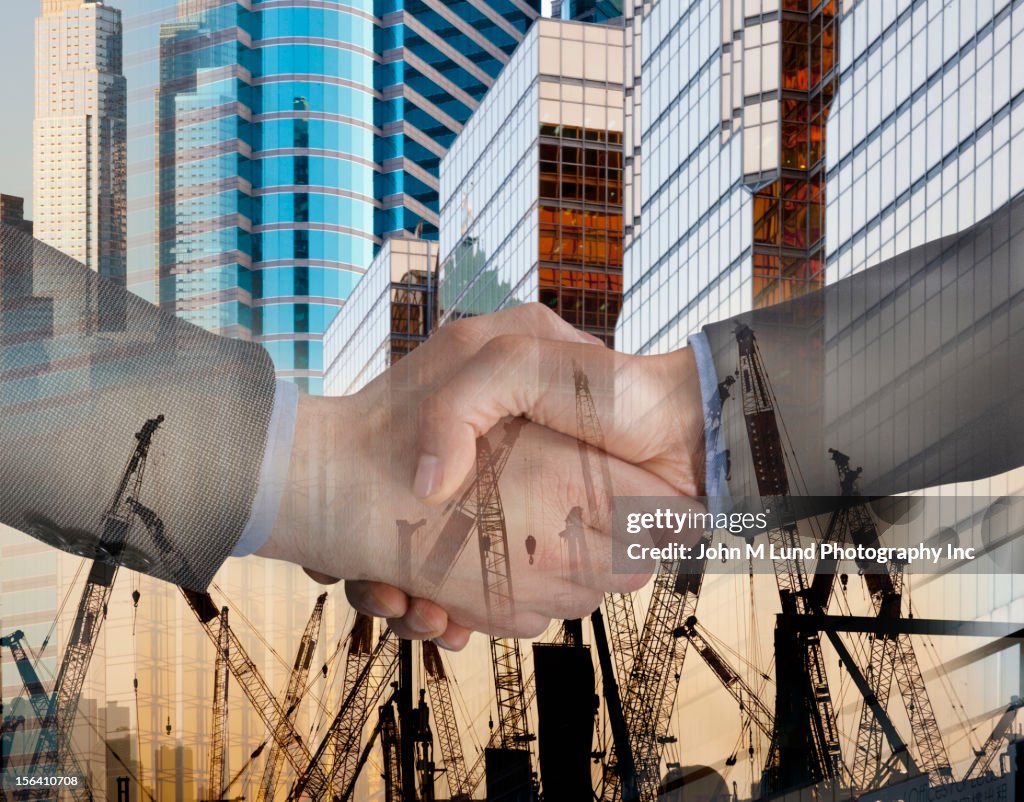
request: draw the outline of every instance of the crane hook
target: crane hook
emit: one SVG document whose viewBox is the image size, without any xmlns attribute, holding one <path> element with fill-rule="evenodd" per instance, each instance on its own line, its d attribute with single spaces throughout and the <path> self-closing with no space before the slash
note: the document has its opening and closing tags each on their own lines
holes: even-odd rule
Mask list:
<svg viewBox="0 0 1024 802">
<path fill-rule="evenodd" d="M 537 544 L 536 538 L 532 535 L 528 535 L 526 539 L 525 544 L 527 552 L 529 556 L 529 564 L 533 565 L 535 561 L 536 544 Z"/>
</svg>

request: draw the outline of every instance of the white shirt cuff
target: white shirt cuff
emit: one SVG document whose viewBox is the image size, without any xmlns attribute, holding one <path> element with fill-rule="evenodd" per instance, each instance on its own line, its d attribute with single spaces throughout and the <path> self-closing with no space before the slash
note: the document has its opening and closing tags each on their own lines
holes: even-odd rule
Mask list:
<svg viewBox="0 0 1024 802">
<path fill-rule="evenodd" d="M 249 519 L 240 538 L 230 554 L 236 557 L 247 556 L 258 550 L 269 538 L 276 520 L 287 476 L 296 420 L 299 391 L 297 385 L 289 381 L 277 380 L 274 401 L 267 433 L 266 444 L 259 480 Z"/>
</svg>

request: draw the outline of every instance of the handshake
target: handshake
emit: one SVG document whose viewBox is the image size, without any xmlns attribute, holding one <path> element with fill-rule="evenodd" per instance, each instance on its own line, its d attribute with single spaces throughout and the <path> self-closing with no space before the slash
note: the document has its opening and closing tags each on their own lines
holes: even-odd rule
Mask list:
<svg viewBox="0 0 1024 802">
<path fill-rule="evenodd" d="M 612 496 L 694 496 L 703 494 L 705 449 L 701 395 L 694 357 L 689 348 L 661 356 L 630 356 L 607 349 L 599 340 L 576 330 L 540 304 L 529 304 L 491 315 L 454 321 L 353 396 L 300 398 L 287 482 L 272 535 L 257 554 L 296 563 L 321 582 L 345 579 L 348 599 L 359 611 L 386 618 L 398 636 L 434 640 L 445 648 L 462 649 L 473 630 L 522 638 L 539 635 L 553 618 L 578 618 L 597 608 L 605 592 L 634 592 L 647 582 L 654 564 L 630 561 L 637 573 L 612 572 L 613 561 L 635 538 L 612 528 Z M 579 425 L 576 376 L 586 376 L 598 427 Z"/>
</svg>

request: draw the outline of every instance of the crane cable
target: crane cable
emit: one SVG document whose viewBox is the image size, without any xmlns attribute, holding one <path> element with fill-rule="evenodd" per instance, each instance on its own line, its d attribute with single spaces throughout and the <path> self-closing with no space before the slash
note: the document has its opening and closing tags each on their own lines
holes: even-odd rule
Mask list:
<svg viewBox="0 0 1024 802">
<path fill-rule="evenodd" d="M 132 571 L 133 583 L 132 599 L 133 603 L 132 618 L 132 649 L 133 671 L 133 691 L 136 721 L 136 746 L 139 758 L 140 787 L 142 784 L 143 763 L 142 758 L 141 722 L 139 698 L 138 655 L 136 628 L 138 613 L 138 605 L 141 598 L 139 573 Z"/>
</svg>

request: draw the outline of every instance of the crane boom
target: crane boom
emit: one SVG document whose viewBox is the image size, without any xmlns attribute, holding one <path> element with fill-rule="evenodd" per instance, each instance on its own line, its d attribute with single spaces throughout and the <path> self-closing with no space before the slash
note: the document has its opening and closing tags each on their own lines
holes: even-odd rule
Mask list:
<svg viewBox="0 0 1024 802">
<path fill-rule="evenodd" d="M 768 738 L 772 738 L 774 727 L 774 717 L 772 713 L 753 690 L 729 664 L 725 657 L 709 642 L 697 628 L 697 619 L 693 616 L 684 623 L 680 634 L 685 637 L 707 664 L 726 690 L 738 703 L 742 712 L 749 717 L 752 723 Z"/>
<path fill-rule="evenodd" d="M 227 627 L 228 646 L 227 664 L 230 672 L 270 732 L 277 736 L 279 726 L 284 728 L 285 735 L 277 741 L 286 758 L 295 770 L 301 773 L 309 768 L 310 754 L 301 737 L 295 730 L 292 722 L 251 659 L 234 630 Z M 218 609 L 210 594 L 180 588 L 187 602 L 212 642 L 220 649 L 220 630 L 213 622 L 220 619 Z M 323 778 L 323 771 L 315 765 L 311 771 L 317 778 Z"/>
<path fill-rule="evenodd" d="M 342 755 L 357 752 L 360 738 L 367 719 L 366 710 L 370 710 L 376 704 L 394 673 L 398 664 L 399 654 L 398 640 L 388 628 L 381 634 L 368 660 L 361 662 L 362 667 L 347 692 L 331 725 L 296 782 L 289 799 L 295 799 L 304 793 L 311 799 L 319 800 L 329 798 L 330 788 L 341 785 L 342 795 L 335 793 L 330 798 L 346 798 L 357 777 L 354 772 L 339 783 L 338 774 L 342 767 L 351 765 L 348 761 L 340 759 Z M 331 753 L 336 757 L 330 769 L 326 769 L 325 757 Z M 364 713 L 358 712 L 362 705 Z"/>
<path fill-rule="evenodd" d="M 983 746 L 975 754 L 975 758 L 965 774 L 965 780 L 977 778 L 983 776 L 988 770 L 1010 728 L 1015 720 L 1017 711 L 1024 703 L 1020 697 L 1014 696 L 1009 705 L 1003 712 Z"/>
<path fill-rule="evenodd" d="M 11 635 L 0 639 L 0 648 L 7 646 L 10 650 L 23 683 L 29 695 L 29 701 L 35 713 L 40 726 L 44 726 L 50 714 L 51 696 L 46 691 L 25 648 L 21 642 L 25 637 L 23 631 L 17 630 Z M 68 764 L 75 773 L 74 775 L 84 779 L 86 775 L 79 765 L 76 755 L 72 752 L 67 757 Z"/>
<path fill-rule="evenodd" d="M 121 476 L 118 487 L 104 517 L 103 528 L 98 549 L 107 558 L 93 560 L 79 604 L 55 683 L 48 712 L 31 760 L 29 773 L 38 774 L 41 764 L 55 767 L 55 773 L 69 774 L 77 770 L 71 750 L 71 735 L 82 690 L 106 612 L 118 567 L 117 561 L 125 547 L 132 522 L 131 499 L 139 499 L 147 459 L 153 436 L 164 420 L 163 414 L 146 421 L 135 435 L 136 444 Z M 70 787 L 74 798 L 84 798 L 86 776 L 79 771 L 80 785 Z"/>
<path fill-rule="evenodd" d="M 323 593 L 318 596 L 312 613 L 303 633 L 286 689 L 283 704 L 287 716 L 293 719 L 300 702 L 320 635 L 324 606 L 328 594 Z M 279 723 L 270 745 L 270 750 L 265 760 L 264 771 L 257 795 L 258 802 L 272 802 L 278 777 L 285 757 L 277 744 L 286 736 L 286 730 L 283 724 Z"/>
<path fill-rule="evenodd" d="M 878 633 L 872 642 L 871 666 L 874 670 L 872 689 L 879 705 L 885 710 L 894 677 L 904 703 L 918 753 L 918 768 L 934 776 L 941 783 L 953 782 L 950 763 L 912 642 L 908 634 L 887 635 Z M 902 617 L 903 565 L 893 560 L 883 572 L 875 565 L 866 562 L 858 565 L 867 586 L 876 616 L 889 619 Z M 858 731 L 854 768 L 854 780 L 862 790 L 878 772 L 880 760 L 880 723 L 877 716 L 867 717 L 865 700 Z M 878 529 L 864 504 L 855 504 L 840 512 L 846 519 L 850 539 L 856 546 L 878 547 L 880 543 Z M 836 465 L 843 497 L 860 497 L 857 484 L 862 469 L 852 467 L 848 456 L 834 449 L 828 451 Z"/>
<path fill-rule="evenodd" d="M 226 746 L 228 703 L 228 685 L 229 677 L 228 662 L 230 645 L 229 634 L 228 609 L 225 605 L 220 612 L 217 651 L 214 676 L 214 692 L 209 773 L 208 778 L 208 793 L 210 802 L 216 802 L 222 798 L 222 790 L 227 771 L 226 758 Z"/>
<path fill-rule="evenodd" d="M 355 766 L 358 759 L 357 749 L 363 726 L 369 715 L 369 707 L 367 702 L 368 686 L 366 672 L 373 653 L 373 618 L 358 612 L 349 637 L 342 688 L 342 700 L 351 696 L 350 713 L 338 726 L 324 753 L 321 764 L 329 767 L 335 778 L 331 785 L 345 788 L 356 773 Z"/>
<path fill-rule="evenodd" d="M 577 440 L 589 508 L 594 512 L 597 508 L 598 500 L 591 463 L 592 459 L 596 460 L 600 470 L 602 485 L 605 493 L 610 497 L 613 491 L 607 455 L 604 452 L 604 436 L 591 391 L 588 377 L 579 366 L 575 366 L 573 373 L 576 404 L 577 428 Z M 606 593 L 604 597 L 616 674 L 620 683 L 626 683 L 637 653 L 639 642 L 634 602 L 632 594 Z"/>
<path fill-rule="evenodd" d="M 776 553 L 788 555 L 783 559 L 773 560 L 776 582 L 785 611 L 791 604 L 797 613 L 809 612 L 812 606 L 808 576 L 801 554 L 796 518 L 789 499 L 790 488 L 774 396 L 753 330 L 743 324 L 738 324 L 735 332 L 739 353 L 739 371 L 744 417 L 759 492 L 764 507 L 772 516 L 774 523 L 767 532 L 769 542 Z M 799 700 L 786 700 L 805 710 L 795 714 L 810 731 L 813 754 L 806 754 L 806 767 L 781 770 L 781 741 L 776 737 L 772 739 L 765 776 L 771 791 L 783 791 L 785 787 L 770 787 L 775 781 L 786 785 L 791 781 L 809 784 L 824 780 L 834 784 L 841 782 L 847 770 L 843 762 L 835 712 L 827 677 L 818 633 L 802 632 L 794 635 L 807 682 L 799 682 Z"/>
<path fill-rule="evenodd" d="M 668 731 L 685 655 L 686 640 L 679 643 L 674 633 L 684 621 L 695 614 L 704 575 L 705 561 L 663 560 L 654 579 L 652 594 L 635 659 L 632 666 L 623 700 L 623 708 L 635 765 L 637 788 L 642 802 L 656 800 L 660 779 L 660 764 L 664 747 L 669 739 Z M 603 802 L 613 802 L 621 796 L 621 782 L 613 755 L 602 797 Z M 702 543 L 706 547 L 710 540 L 705 538 Z M 695 564 L 693 570 L 687 571 L 691 563 Z M 706 553 L 704 547 L 695 553 Z"/>
</svg>

